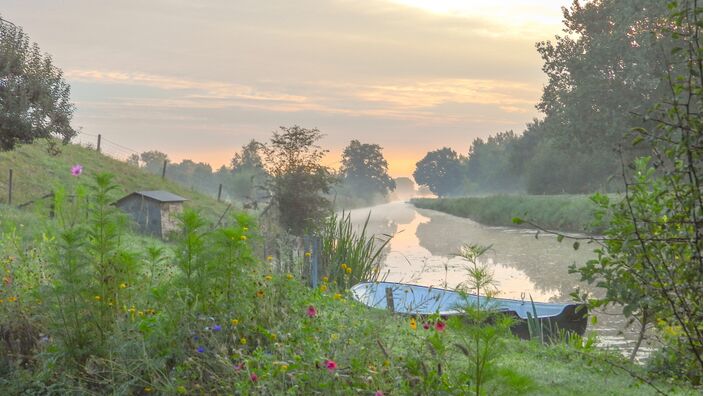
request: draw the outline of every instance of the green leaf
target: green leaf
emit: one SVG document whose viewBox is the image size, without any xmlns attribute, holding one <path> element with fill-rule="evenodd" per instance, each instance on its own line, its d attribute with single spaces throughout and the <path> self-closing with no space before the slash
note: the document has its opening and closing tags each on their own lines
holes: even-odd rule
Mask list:
<svg viewBox="0 0 704 396">
<path fill-rule="evenodd" d="M 563 241 L 564 237 L 564 235 L 560 234 L 558 234 L 557 236 L 557 240 L 560 244 Z"/>
<path fill-rule="evenodd" d="M 518 217 L 513 217 L 512 219 L 512 223 L 515 224 L 523 224 L 524 222 L 524 220 Z"/>
<path fill-rule="evenodd" d="M 573 248 L 574 250 L 578 250 L 580 246 L 580 243 L 577 241 L 576 240 L 573 244 Z"/>
</svg>

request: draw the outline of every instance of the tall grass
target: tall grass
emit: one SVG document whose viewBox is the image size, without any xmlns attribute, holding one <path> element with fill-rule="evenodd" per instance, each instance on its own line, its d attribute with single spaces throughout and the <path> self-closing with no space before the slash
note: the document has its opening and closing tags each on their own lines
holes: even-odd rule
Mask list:
<svg viewBox="0 0 704 396">
<path fill-rule="evenodd" d="M 321 274 L 328 277 L 330 281 L 342 287 L 347 287 L 360 281 L 373 280 L 378 279 L 380 262 L 384 248 L 387 246 L 392 236 L 384 233 L 380 236 L 368 235 L 367 230 L 369 219 L 369 214 L 359 230 L 353 225 L 349 212 L 342 212 L 342 215 L 334 214 L 326 220 L 320 232 L 321 240 L 320 258 Z"/>
<path fill-rule="evenodd" d="M 482 224 L 494 226 L 516 226 L 512 222 L 513 217 L 518 217 L 539 225 L 545 228 L 563 231 L 597 233 L 601 231 L 601 227 L 593 222 L 596 206 L 587 195 L 562 195 L 542 196 L 520 195 L 495 195 L 497 196 L 430 199 L 428 198 L 415 199 L 411 201 L 416 207 L 435 210 L 461 217 L 469 218 Z"/>
</svg>

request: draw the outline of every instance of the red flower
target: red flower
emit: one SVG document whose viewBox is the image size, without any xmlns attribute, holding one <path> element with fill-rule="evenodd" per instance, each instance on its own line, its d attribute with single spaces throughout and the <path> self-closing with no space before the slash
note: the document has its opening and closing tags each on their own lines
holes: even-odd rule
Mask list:
<svg viewBox="0 0 704 396">
<path fill-rule="evenodd" d="M 435 329 L 439 332 L 445 331 L 444 330 L 446 326 L 445 322 L 439 321 L 435 323 Z"/>
<path fill-rule="evenodd" d="M 423 323 L 423 327 L 425 330 L 429 330 L 430 326 L 431 325 L 427 322 L 425 322 Z"/>
<path fill-rule="evenodd" d="M 315 307 L 311 305 L 307 308 L 307 312 L 308 317 L 312 318 L 317 316 L 317 311 Z"/>
<path fill-rule="evenodd" d="M 255 374 L 257 373 L 252 373 L 250 376 L 250 380 L 253 382 L 257 382 L 258 378 L 259 377 Z"/>
<path fill-rule="evenodd" d="M 336 361 L 330 360 L 329 359 L 325 361 L 324 364 L 327 370 L 331 373 L 333 373 L 337 367 Z"/>
<path fill-rule="evenodd" d="M 377 390 L 374 395 L 375 396 L 384 396 L 384 394 L 381 390 Z"/>
</svg>

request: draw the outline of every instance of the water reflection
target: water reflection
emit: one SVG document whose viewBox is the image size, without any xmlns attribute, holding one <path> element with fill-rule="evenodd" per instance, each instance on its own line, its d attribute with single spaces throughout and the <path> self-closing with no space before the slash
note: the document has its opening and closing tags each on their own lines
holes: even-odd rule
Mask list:
<svg viewBox="0 0 704 396">
<path fill-rule="evenodd" d="M 568 302 L 572 300 L 570 294 L 579 286 L 589 291 L 588 285 L 580 284 L 577 275 L 567 273 L 569 265 L 573 263 L 581 264 L 594 257 L 593 249 L 588 244 L 575 251 L 569 242 L 557 243 L 555 236 L 543 235 L 536 239 L 534 231 L 511 228 L 484 226 L 470 220 L 434 211 L 419 209 L 402 202 L 395 202 L 364 209 L 352 210 L 351 217 L 356 224 L 363 224 L 369 214 L 369 233 L 395 235 L 386 250 L 382 265 L 382 273 L 387 275 L 385 280 L 452 288 L 466 281 L 466 262 L 454 255 L 465 242 L 493 246 L 483 259 L 493 272 L 502 298 L 532 298 L 536 301 L 555 302 Z M 598 323 L 590 326 L 590 331 L 595 331 L 599 336 L 601 345 L 621 349 L 625 351 L 633 344 L 634 334 L 629 330 L 624 330 L 625 322 L 620 314 L 596 312 Z"/>
</svg>

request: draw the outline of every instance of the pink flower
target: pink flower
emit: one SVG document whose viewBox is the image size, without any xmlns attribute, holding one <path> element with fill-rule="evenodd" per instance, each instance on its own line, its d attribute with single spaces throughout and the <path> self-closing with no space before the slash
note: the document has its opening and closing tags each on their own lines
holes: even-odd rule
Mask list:
<svg viewBox="0 0 704 396">
<path fill-rule="evenodd" d="M 384 394 L 381 390 L 377 390 L 374 395 L 375 396 L 384 396 Z"/>
<path fill-rule="evenodd" d="M 430 326 L 431 325 L 427 322 L 425 322 L 423 323 L 423 327 L 425 330 L 429 330 Z"/>
<path fill-rule="evenodd" d="M 244 363 L 240 363 L 235 365 L 234 366 L 234 370 L 237 372 L 241 371 L 244 367 Z"/>
<path fill-rule="evenodd" d="M 77 177 L 82 173 L 83 169 L 82 165 L 78 164 L 75 164 L 71 169 L 71 175 Z"/>
<path fill-rule="evenodd" d="M 336 370 L 337 366 L 336 362 L 328 359 L 324 363 L 325 366 L 328 371 L 328 372 L 332 373 Z"/>
<path fill-rule="evenodd" d="M 257 382 L 258 378 L 259 377 L 255 374 L 257 373 L 252 373 L 250 376 L 250 380 L 253 382 Z"/>
<path fill-rule="evenodd" d="M 307 308 L 307 312 L 306 312 L 308 317 L 312 318 L 317 316 L 317 311 L 315 307 L 311 305 Z"/>
<path fill-rule="evenodd" d="M 445 322 L 441 321 L 437 321 L 435 325 L 435 329 L 439 332 L 445 331 L 444 330 L 446 326 Z"/>
</svg>

